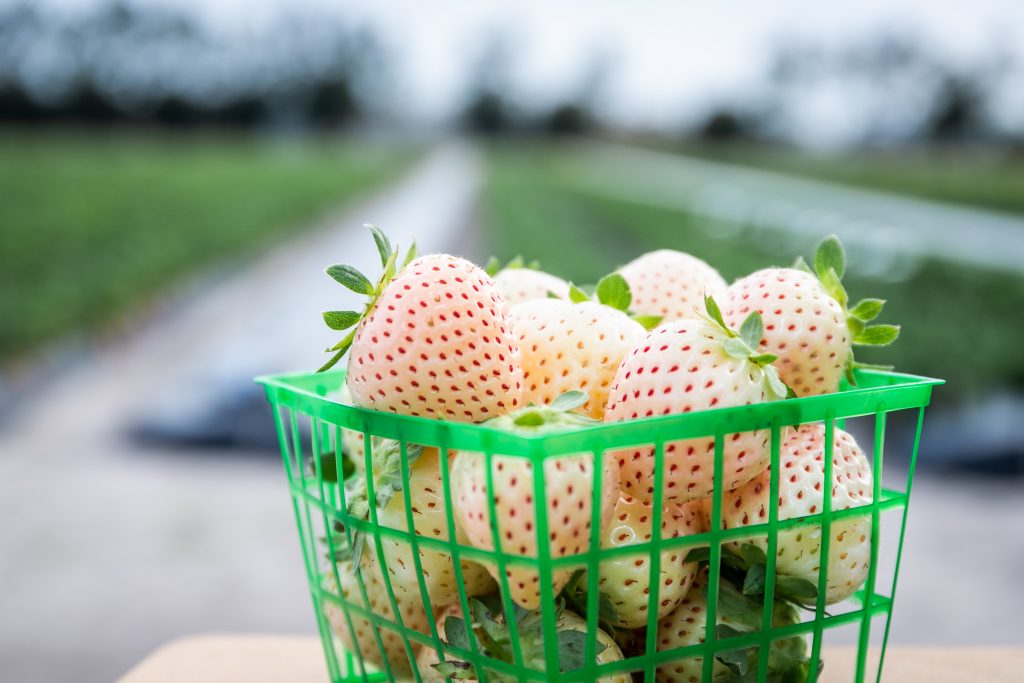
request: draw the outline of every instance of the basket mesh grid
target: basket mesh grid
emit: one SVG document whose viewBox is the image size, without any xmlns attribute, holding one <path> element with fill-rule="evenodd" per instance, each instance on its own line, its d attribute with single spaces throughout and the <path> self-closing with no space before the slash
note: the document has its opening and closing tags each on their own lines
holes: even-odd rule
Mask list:
<svg viewBox="0 0 1024 683">
<path fill-rule="evenodd" d="M 332 682 L 438 679 L 435 672 L 420 672 L 415 665 L 419 648 L 436 650 L 441 661 L 453 658 L 473 664 L 481 682 L 496 677 L 524 681 L 596 681 L 632 671 L 653 682 L 658 668 L 672 661 L 701 657 L 702 680 L 712 681 L 716 653 L 757 647 L 757 681 L 767 681 L 771 642 L 792 637 L 810 638 L 810 680 L 816 680 L 825 632 L 847 626 L 857 631 L 854 681 L 880 680 L 900 562 L 907 509 L 925 409 L 937 380 L 877 371 L 860 371 L 857 387 L 818 397 L 638 420 L 534 437 L 519 436 L 474 425 L 440 422 L 368 411 L 341 404 L 333 399 L 344 380 L 344 372 L 261 377 L 272 405 L 326 663 Z M 836 430 L 849 418 L 864 416 L 873 420 L 873 444 L 861 443 L 871 455 L 873 476 L 872 504 L 843 510 L 832 510 L 832 486 L 823 486 L 823 510 L 805 517 L 779 520 L 777 505 L 768 505 L 767 522 L 723 530 L 722 489 L 714 487 L 710 531 L 673 537 L 661 537 L 664 481 L 663 455 L 666 443 L 694 437 L 714 438 L 714 481 L 723 481 L 723 445 L 732 433 L 770 429 L 771 462 L 768 501 L 779 499 L 780 447 L 785 427 L 810 422 L 825 423 L 825 454 L 831 454 Z M 502 547 L 501 521 L 491 524 L 493 550 L 458 543 L 449 468 L 440 466 L 447 533 L 438 538 L 409 532 L 415 528 L 410 496 L 403 496 L 405 530 L 380 523 L 376 506 L 370 504 L 368 520 L 350 514 L 341 477 L 328 474 L 322 464 L 341 450 L 343 429 L 362 434 L 365 472 L 373 472 L 374 436 L 400 441 L 403 490 L 410 490 L 407 443 L 437 448 L 439 453 L 474 451 L 484 458 L 488 491 L 493 491 L 494 457 L 527 459 L 532 465 L 537 557 L 523 557 Z M 584 667 L 560 674 L 557 638 L 544 638 L 544 670 L 530 668 L 517 638 L 512 637 L 512 663 L 485 656 L 471 628 L 468 649 L 445 643 L 434 619 L 442 606 L 431 604 L 420 559 L 423 550 L 450 554 L 462 613 L 472 614 L 463 576 L 463 559 L 493 565 L 511 633 L 518 632 L 506 569 L 526 566 L 539 573 L 540 609 L 545 633 L 556 633 L 556 593 L 550 577 L 557 571 L 586 568 L 586 630 Z M 547 517 L 544 463 L 551 458 L 591 458 L 593 517 L 600 517 L 602 460 L 621 448 L 654 447 L 655 459 L 651 538 L 625 546 L 602 548 L 600 523 L 591 523 L 587 548 L 575 556 L 553 557 L 547 539 L 553 522 Z M 829 562 L 819 562 L 817 603 L 794 624 L 773 625 L 778 533 L 800 527 L 821 527 L 821 558 L 828 558 L 833 523 L 855 517 L 871 518 L 870 561 L 866 583 L 846 602 L 825 607 Z M 639 654 L 603 664 L 597 664 L 600 565 L 603 559 L 637 554 L 649 560 L 650 580 L 646 638 Z M 662 550 L 677 549 L 682 553 L 701 546 L 710 548 L 704 643 L 659 651 L 657 624 Z M 755 536 L 766 540 L 766 572 L 760 629 L 725 639 L 716 638 L 720 566 L 725 545 Z M 887 417 L 898 410 L 913 413 L 913 437 L 906 476 L 895 489 L 882 486 Z M 353 531 L 363 532 L 379 564 L 379 577 L 353 571 L 355 589 L 343 596 L 341 571 L 334 561 L 334 529 L 342 529 L 350 542 Z M 387 566 L 386 541 L 409 546 L 417 580 L 415 601 L 427 614 L 420 630 L 408 622 Z M 878 573 L 882 516 L 891 511 L 899 520 L 885 529 L 898 535 L 894 569 L 883 578 Z M 353 643 L 357 632 L 372 634 L 362 647 L 345 648 L 334 633 L 326 611 L 334 612 Z M 883 620 L 876 662 L 868 662 L 875 617 Z M 825 456 L 824 481 L 832 481 L 833 458 Z M 368 499 L 374 501 L 373 477 L 367 477 Z M 497 518 L 492 500 L 489 519 Z"/>
</svg>

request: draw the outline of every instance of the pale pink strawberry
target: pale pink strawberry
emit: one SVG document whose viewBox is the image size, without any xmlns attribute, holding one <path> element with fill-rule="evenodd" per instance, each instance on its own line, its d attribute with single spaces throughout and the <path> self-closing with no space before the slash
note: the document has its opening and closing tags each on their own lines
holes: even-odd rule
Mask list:
<svg viewBox="0 0 1024 683">
<path fill-rule="evenodd" d="M 477 452 L 459 452 L 451 469 L 454 502 L 460 523 L 474 546 L 485 549 L 494 549 L 492 524 L 496 524 L 503 552 L 524 557 L 537 557 L 539 549 L 532 462 L 527 458 L 495 455 L 492 460 L 493 491 L 487 486 L 485 455 Z M 549 524 L 548 550 L 553 558 L 577 555 L 588 548 L 592 520 L 598 520 L 603 529 L 610 519 L 619 493 L 618 470 L 614 458 L 597 459 L 602 465 L 601 510 L 592 510 L 592 495 L 595 477 L 593 453 L 553 457 L 544 462 L 545 501 L 543 509 Z M 578 406 L 556 402 L 553 408 L 528 408 L 487 422 L 492 428 L 527 435 L 551 433 L 595 424 L 590 418 L 564 411 Z M 540 602 L 540 575 L 531 565 L 507 565 L 506 576 L 512 599 L 524 608 L 536 609 Z M 571 577 L 573 569 L 555 571 L 551 577 L 553 592 L 557 593 Z M 496 564 L 488 564 L 488 570 L 500 581 Z M 493 503 L 498 519 L 491 520 L 490 508 Z"/>
<path fill-rule="evenodd" d="M 627 279 L 632 295 L 631 311 L 639 314 L 660 316 L 666 321 L 695 317 L 699 313 L 703 312 L 705 295 L 721 300 L 725 293 L 726 283 L 716 270 L 700 259 L 686 253 L 667 249 L 645 253 L 618 270 Z"/>
<path fill-rule="evenodd" d="M 783 379 L 799 397 L 836 391 L 843 376 L 850 349 L 850 336 L 842 306 L 827 293 L 815 276 L 795 269 L 773 268 L 755 272 L 731 285 L 722 311 L 726 321 L 734 325 L 752 312 L 760 312 L 765 324 L 764 336 L 759 349 L 779 357 L 775 363 Z"/>
<path fill-rule="evenodd" d="M 613 626 L 630 629 L 645 626 L 648 622 L 648 613 L 651 596 L 651 553 L 647 551 L 633 555 L 620 555 L 602 561 L 599 566 L 599 590 L 609 601 L 615 612 L 615 618 L 611 620 Z M 653 510 L 650 504 L 625 496 L 617 502 L 612 518 L 602 537 L 602 548 L 614 548 L 652 541 Z M 657 608 L 658 619 L 678 605 L 689 589 L 698 569 L 697 562 L 684 563 L 685 554 L 694 547 L 665 549 L 660 554 L 660 583 Z M 700 511 L 700 500 L 683 505 L 667 504 L 662 513 L 660 539 L 668 539 L 695 534 L 705 531 Z"/>
<path fill-rule="evenodd" d="M 588 400 L 582 409 L 585 414 L 598 419 L 603 416 L 609 388 L 622 358 L 647 334 L 642 325 L 623 312 L 590 300 L 576 303 L 567 300 L 539 299 L 514 305 L 511 310 L 512 328 L 517 337 L 524 374 L 524 390 L 522 400 L 524 404 L 548 405 L 566 391 L 579 390 L 587 392 Z"/>
<path fill-rule="evenodd" d="M 567 297 L 569 285 L 562 279 L 542 271 L 526 267 L 506 267 L 498 272 L 494 277 L 494 282 L 498 289 L 504 296 L 511 306 L 522 302 L 548 298 L 552 296 L 563 299 Z"/>
<path fill-rule="evenodd" d="M 605 416 L 607 422 L 754 404 L 785 396 L 785 387 L 778 384 L 773 368 L 762 366 L 768 359 L 756 357 L 737 335 L 717 322 L 700 318 L 665 323 L 648 334 L 623 361 L 616 374 Z M 714 488 L 715 439 L 711 436 L 666 442 L 663 455 L 664 502 L 683 503 L 708 496 Z M 726 490 L 742 485 L 764 470 L 769 461 L 769 431 L 758 430 L 725 435 L 723 445 L 723 481 L 718 483 Z M 651 446 L 641 446 L 614 452 L 619 463 L 623 494 L 651 502 L 654 494 L 655 449 Z M 744 324 L 747 333 L 759 338 L 760 332 L 755 325 Z M 713 301 L 709 298 L 708 307 L 720 319 Z"/>
<path fill-rule="evenodd" d="M 340 589 L 333 572 L 327 571 L 321 582 L 322 589 L 331 596 L 324 598 L 324 613 L 333 630 L 348 651 L 360 653 L 365 664 L 378 668 L 387 660 L 396 675 L 405 676 L 412 674 L 410 660 L 404 642 L 397 629 L 398 617 L 392 608 L 380 569 L 376 563 L 364 556 L 359 569 L 366 592 L 365 602 L 351 563 L 337 563 L 337 573 L 340 580 Z M 393 587 L 396 602 L 404 627 L 425 634 L 429 632 L 431 615 L 427 614 L 418 593 L 406 593 L 399 587 Z M 396 625 L 376 627 L 366 618 L 354 610 L 347 609 L 338 604 L 339 599 L 358 608 L 366 609 Z M 417 642 L 409 639 L 415 657 Z M 378 632 L 383 646 L 383 651 L 377 641 Z"/>
<path fill-rule="evenodd" d="M 442 540 L 448 540 L 447 514 L 438 451 L 434 448 L 425 448 L 409 466 L 408 487 L 403 486 L 400 469 L 396 477 L 383 472 L 376 488 L 379 501 L 381 486 L 401 486 L 377 512 L 377 521 L 380 526 L 408 532 L 405 498 L 408 497 L 412 515 L 413 531 L 417 536 Z M 419 595 L 419 577 L 422 576 L 430 605 L 434 609 L 449 605 L 458 599 L 459 593 L 452 555 L 447 551 L 418 546 L 419 564 L 417 568 L 410 541 L 381 533 L 381 543 L 392 586 L 399 586 L 406 592 Z M 474 562 L 463 559 L 461 563 L 462 584 L 468 597 L 490 592 L 496 585 L 484 567 Z M 401 458 L 396 441 L 382 447 L 385 453 L 375 453 L 375 460 L 387 467 L 391 456 Z M 457 528 L 456 542 L 468 546 L 468 538 Z M 368 542 L 369 555 L 376 557 L 377 552 L 375 542 Z"/>
<path fill-rule="evenodd" d="M 840 281 L 845 269 L 845 255 L 837 239 L 831 236 L 820 244 L 815 256 L 814 271 L 800 261 L 800 268 L 771 268 L 758 271 L 735 282 L 729 287 L 722 311 L 727 324 L 735 325 L 756 310 L 764 321 L 764 332 L 759 351 L 777 356 L 775 364 L 783 381 L 800 397 L 837 391 L 844 373 L 853 381 L 852 369 L 855 365 L 851 345 L 886 346 L 898 336 L 899 326 L 867 324 L 881 313 L 884 300 L 866 299 L 847 311 L 847 294 Z"/>
<path fill-rule="evenodd" d="M 344 285 L 369 297 L 365 312 L 335 311 L 324 313 L 325 320 L 335 329 L 356 328 L 332 350 L 337 353 L 322 370 L 336 362 L 350 346 L 347 379 L 353 402 L 361 407 L 407 415 L 476 423 L 519 407 L 523 378 L 518 346 L 510 328 L 507 302 L 484 271 L 466 260 L 441 253 L 412 259 L 392 280 L 397 254 L 379 231 L 374 231 L 385 267 L 383 276 L 376 286 L 351 267 L 333 266 L 327 272 Z"/>
<path fill-rule="evenodd" d="M 778 519 L 784 520 L 822 513 L 824 509 L 823 485 L 824 481 L 825 427 L 820 423 L 803 425 L 785 438 L 781 446 Z M 865 581 L 870 566 L 871 526 L 870 514 L 832 521 L 828 563 L 826 603 L 839 602 L 853 594 Z M 872 474 L 868 460 L 853 438 L 843 430 L 835 429 L 833 438 L 832 507 L 834 511 L 870 505 L 873 499 Z M 817 585 L 821 558 L 822 526 L 813 524 L 779 532 L 776 567 L 779 572 L 799 577 Z M 723 495 L 723 527 L 731 528 L 768 523 L 770 472 L 766 470 L 744 486 Z M 751 543 L 766 551 L 768 543 L 763 535 L 737 542 L 737 550 L 741 543 Z"/>
</svg>

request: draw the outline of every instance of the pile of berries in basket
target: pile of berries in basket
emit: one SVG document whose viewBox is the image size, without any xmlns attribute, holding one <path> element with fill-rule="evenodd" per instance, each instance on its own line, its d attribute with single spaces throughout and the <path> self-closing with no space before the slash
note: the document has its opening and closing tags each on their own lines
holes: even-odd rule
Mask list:
<svg viewBox="0 0 1024 683">
<path fill-rule="evenodd" d="M 757 271 L 728 285 L 714 268 L 695 256 L 672 250 L 650 251 L 589 287 L 579 287 L 519 260 L 481 267 L 454 255 L 401 253 L 380 230 L 371 227 L 384 271 L 376 283 L 349 266 L 331 266 L 328 275 L 368 299 L 363 310 L 324 312 L 329 327 L 348 331 L 323 371 L 348 354 L 347 376 L 337 401 L 371 410 L 455 422 L 478 423 L 517 434 L 547 434 L 605 423 L 779 401 L 834 392 L 853 379 L 853 345 L 887 345 L 898 336 L 898 326 L 873 324 L 885 302 L 870 298 L 850 306 L 841 281 L 846 266 L 843 248 L 834 236 L 820 243 L 812 263 Z M 645 652 L 652 627 L 658 651 L 704 642 L 709 548 L 662 549 L 655 580 L 650 553 L 616 554 L 600 562 L 596 584 L 583 571 L 511 562 L 500 575 L 496 562 L 480 563 L 426 546 L 417 551 L 401 536 L 365 534 L 335 523 L 322 589 L 338 598 L 324 610 L 340 641 L 364 663 L 423 680 L 477 679 L 474 666 L 370 621 L 368 612 L 467 650 L 471 639 L 484 656 L 544 670 L 546 641 L 556 638 L 562 672 L 584 666 L 587 605 L 601 606 L 595 658 L 603 663 Z M 543 500 L 537 505 L 532 460 L 404 444 L 344 429 L 346 514 L 387 527 L 429 538 L 454 539 L 462 546 L 493 550 L 496 536 L 507 555 L 536 558 L 543 542 L 551 559 L 587 553 L 595 523 L 604 549 L 707 532 L 712 525 L 712 494 L 720 495 L 722 529 L 766 523 L 769 506 L 770 429 L 727 435 L 719 445 L 721 479 L 715 480 L 716 439 L 707 437 L 668 441 L 661 450 L 645 446 L 545 459 Z M 777 519 L 784 520 L 822 512 L 824 486 L 830 486 L 833 511 L 872 503 L 871 465 L 852 436 L 837 427 L 832 434 L 832 482 L 825 483 L 826 428 L 823 422 L 784 427 L 780 435 Z M 765 536 L 723 544 L 718 575 L 717 628 L 726 634 L 760 628 L 768 543 Z M 773 620 L 776 626 L 798 621 L 798 609 L 818 601 L 821 526 L 780 530 L 776 543 Z M 871 519 L 866 514 L 832 521 L 825 602 L 830 605 L 850 597 L 865 581 L 870 563 Z M 768 662 L 769 680 L 804 680 L 808 664 L 805 639 L 798 636 L 773 641 Z M 743 680 L 758 668 L 757 647 L 716 655 L 714 680 Z M 694 657 L 659 665 L 658 681 L 699 681 L 703 660 Z M 540 582 L 550 583 L 555 605 L 556 634 L 544 631 Z M 655 512 L 655 481 L 662 482 L 660 515 Z M 547 537 L 537 533 L 538 513 L 546 516 Z M 658 581 L 656 605 L 651 599 L 651 579 Z M 587 594 L 595 584 L 600 594 L 595 602 Z M 605 680 L 632 680 L 625 672 Z"/>
</svg>

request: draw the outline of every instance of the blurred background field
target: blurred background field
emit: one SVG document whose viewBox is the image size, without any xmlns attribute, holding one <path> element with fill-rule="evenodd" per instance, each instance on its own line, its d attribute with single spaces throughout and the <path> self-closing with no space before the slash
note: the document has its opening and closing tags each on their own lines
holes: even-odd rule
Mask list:
<svg viewBox="0 0 1024 683">
<path fill-rule="evenodd" d="M 278 142 L 224 133 L 164 135 L 135 131 L 58 130 L 42 133 L 29 127 L 5 131 L 0 138 L 0 197 L 4 226 L 4 249 L 0 254 L 0 288 L 15 295 L 0 298 L 0 358 L 24 353 L 54 337 L 95 329 L 164 290 L 180 276 L 217 262 L 247 259 L 331 207 L 392 178 L 413 158 L 408 149 L 362 141 L 343 141 L 333 138 Z"/>
<path fill-rule="evenodd" d="M 398 239 L 477 258 L 523 256 L 583 285 L 650 249 L 668 247 L 699 254 L 729 279 L 809 253 L 823 234 L 839 233 L 850 251 L 850 295 L 887 298 L 884 320 L 904 325 L 899 342 L 862 358 L 948 379 L 928 413 L 893 636 L 895 644 L 1020 644 L 1024 593 L 1018 589 L 1024 455 L 1024 345 L 1024 6 L 1010 0 L 819 3 L 795 0 L 730 8 L 706 3 L 464 3 L 278 1 L 0 0 L 0 515 L 20 523 L 0 525 L 0 680 L 111 680 L 155 645 L 178 635 L 209 630 L 314 632 L 271 422 L 253 374 L 317 367 L 329 337 L 318 312 L 342 305 L 320 267 L 346 261 L 372 271 L 374 255 L 362 223 L 374 221 Z M 896 477 L 906 465 L 897 420 L 886 458 Z"/>
</svg>

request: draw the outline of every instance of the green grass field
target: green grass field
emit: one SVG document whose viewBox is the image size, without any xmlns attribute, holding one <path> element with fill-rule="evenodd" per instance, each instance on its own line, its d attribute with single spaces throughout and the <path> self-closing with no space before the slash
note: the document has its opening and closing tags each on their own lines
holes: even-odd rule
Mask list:
<svg viewBox="0 0 1024 683">
<path fill-rule="evenodd" d="M 747 145 L 691 145 L 682 148 L 683 153 L 712 160 L 762 168 L 807 177 L 920 197 L 945 202 L 971 205 L 1009 213 L 1024 214 L 1024 153 L 998 153 L 992 150 L 972 149 L 876 151 L 839 154 L 819 154 L 789 149 Z"/>
<path fill-rule="evenodd" d="M 668 247 L 690 252 L 707 260 L 729 280 L 765 266 L 790 264 L 798 253 L 809 256 L 815 241 L 762 233 L 747 226 L 729 226 L 728 237 L 686 212 L 608 199 L 578 187 L 562 165 L 559 152 L 498 147 L 490 155 L 491 174 L 482 213 L 485 248 L 504 258 L 521 252 L 527 259 L 539 259 L 544 269 L 582 283 L 590 282 L 647 250 Z M 1003 386 L 1024 386 L 1024 347 L 1019 342 L 1019 311 L 1024 299 L 1024 278 L 925 260 L 907 280 L 889 283 L 850 275 L 846 280 L 851 297 L 876 296 L 890 301 L 880 322 L 902 323 L 903 335 L 892 347 L 858 352 L 859 360 L 893 364 L 904 371 L 947 378 L 951 386 L 943 392 L 962 396 Z"/>
<path fill-rule="evenodd" d="M 101 133 L 3 131 L 0 140 L 0 360 L 13 358 L 52 338 L 78 330 L 95 329 L 136 306 L 183 275 L 212 262 L 240 258 L 287 236 L 322 212 L 395 176 L 414 157 L 414 150 L 330 139 L 279 141 L 206 135 L 105 134 Z"/>
</svg>

